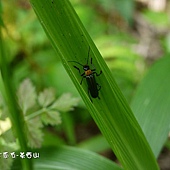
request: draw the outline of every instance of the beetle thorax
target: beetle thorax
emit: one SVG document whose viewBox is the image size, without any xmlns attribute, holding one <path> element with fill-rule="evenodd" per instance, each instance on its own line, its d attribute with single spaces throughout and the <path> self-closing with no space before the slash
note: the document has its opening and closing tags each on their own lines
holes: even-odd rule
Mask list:
<svg viewBox="0 0 170 170">
<path fill-rule="evenodd" d="M 92 74 L 92 70 L 88 69 L 90 70 L 85 71 L 85 75 L 88 76 Z"/>
</svg>

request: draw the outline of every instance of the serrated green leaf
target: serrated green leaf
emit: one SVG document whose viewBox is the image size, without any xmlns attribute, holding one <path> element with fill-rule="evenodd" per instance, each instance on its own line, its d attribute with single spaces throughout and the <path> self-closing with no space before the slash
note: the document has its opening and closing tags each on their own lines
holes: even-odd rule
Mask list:
<svg viewBox="0 0 170 170">
<path fill-rule="evenodd" d="M 46 89 L 38 95 L 38 102 L 40 106 L 45 107 L 46 107 L 50 104 L 55 100 L 55 90 L 53 88 L 49 88 L 47 89 Z"/>
<path fill-rule="evenodd" d="M 75 105 L 76 107 L 79 101 L 79 99 L 74 97 L 72 97 L 70 93 L 67 93 L 62 95 L 54 102 L 54 104 L 50 107 L 56 109 L 60 111 L 65 112 L 72 110 L 73 110 L 73 108 Z"/>
<path fill-rule="evenodd" d="M 36 93 L 35 88 L 30 80 L 31 79 L 25 79 L 20 85 L 18 89 L 18 92 L 17 92 L 19 104 L 24 114 L 26 114 L 27 110 L 30 108 L 35 105 L 36 101 Z"/>
<path fill-rule="evenodd" d="M 41 146 L 43 139 L 43 134 L 41 128 L 42 130 L 42 124 L 40 119 L 38 118 L 40 117 L 36 117 L 36 118 L 30 120 L 26 122 L 27 129 L 26 136 L 27 134 L 28 144 L 31 148 L 37 148 L 41 147 Z"/>
<path fill-rule="evenodd" d="M 0 169 L 5 170 L 10 170 L 11 168 L 12 163 L 14 159 L 12 159 L 12 156 L 11 158 L 10 153 L 16 151 L 14 150 L 18 149 L 16 145 L 16 143 L 7 143 L 4 139 L 0 137 Z M 3 156 L 3 152 L 4 153 L 7 152 L 8 158 L 4 158 Z"/>
<path fill-rule="evenodd" d="M 3 158 L 3 155 L 1 155 L 0 164 L 0 169 L 3 170 L 10 170 L 12 165 L 13 160 L 10 156 L 10 154 L 8 158 Z M 1 153 L 5 152 L 4 153 L 7 151 L 5 150 L 4 152 L 4 149 Z M 8 149 L 8 151 L 9 151 L 9 150 Z"/>
<path fill-rule="evenodd" d="M 46 112 L 41 115 L 41 119 L 44 124 L 48 125 L 48 124 L 52 125 L 56 125 L 61 123 L 61 120 L 60 113 L 56 111 L 52 110 L 51 110 L 47 112 Z"/>
</svg>

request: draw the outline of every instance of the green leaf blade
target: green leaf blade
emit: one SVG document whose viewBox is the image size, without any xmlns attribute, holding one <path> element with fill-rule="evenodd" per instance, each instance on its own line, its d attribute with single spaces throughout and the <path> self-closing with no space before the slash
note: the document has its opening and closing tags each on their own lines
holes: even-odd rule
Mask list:
<svg viewBox="0 0 170 170">
<path fill-rule="evenodd" d="M 41 159 L 39 159 L 35 160 L 35 170 L 40 170 L 38 169 L 45 170 L 62 170 L 60 169 L 67 170 L 96 170 L 94 169 L 101 170 L 105 170 L 103 169 L 112 170 L 119 170 L 123 169 L 121 168 L 117 165 L 111 161 L 95 153 L 81 149 L 79 149 L 71 147 L 60 147 L 56 148 L 48 148 L 43 150 L 43 152 L 41 149 Z"/>
<path fill-rule="evenodd" d="M 146 137 L 154 153 L 155 157 L 157 157 L 161 150 L 167 138 L 169 131 L 170 114 L 169 109 L 170 111 L 170 104 L 169 106 L 170 100 L 169 92 L 170 82 L 170 78 L 169 74 L 170 70 L 170 59 L 169 57 L 165 57 L 159 61 L 154 65 L 152 67 L 139 86 L 132 102 L 132 108 L 138 121 L 141 126 Z"/>
<path fill-rule="evenodd" d="M 140 127 L 126 101 L 112 77 L 111 73 L 93 42 L 74 11 L 69 1 L 65 0 L 41 1 L 42 0 L 30 0 L 38 17 L 43 26 L 45 31 L 51 42 L 61 58 L 64 66 L 79 92 L 91 114 L 98 126 L 110 145 L 114 152 L 125 169 L 136 169 L 140 170 L 147 169 L 158 169 L 157 163 Z M 78 72 L 73 66 L 75 65 L 68 61 L 74 61 L 85 64 L 87 60 L 89 45 L 90 47 L 90 55 L 93 59 L 93 64 L 98 72 L 102 70 L 101 76 L 96 77 L 96 80 L 102 87 L 99 93 L 100 99 L 93 99 L 93 104 L 89 98 L 87 85 L 85 81 L 80 86 L 81 77 Z"/>
</svg>

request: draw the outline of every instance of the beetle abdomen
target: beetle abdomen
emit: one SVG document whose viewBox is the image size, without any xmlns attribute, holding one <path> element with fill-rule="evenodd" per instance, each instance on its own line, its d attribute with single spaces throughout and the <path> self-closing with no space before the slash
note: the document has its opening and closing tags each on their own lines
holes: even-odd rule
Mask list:
<svg viewBox="0 0 170 170">
<path fill-rule="evenodd" d="M 95 76 L 92 74 L 88 76 L 86 76 L 86 80 L 88 85 L 88 89 L 90 93 L 90 94 L 93 98 L 97 98 L 98 96 L 98 92 L 96 80 L 95 81 Z"/>
</svg>

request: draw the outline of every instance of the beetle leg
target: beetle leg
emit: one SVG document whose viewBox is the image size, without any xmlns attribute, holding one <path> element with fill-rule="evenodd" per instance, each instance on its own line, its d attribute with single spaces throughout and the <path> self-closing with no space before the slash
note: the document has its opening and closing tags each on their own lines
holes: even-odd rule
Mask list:
<svg viewBox="0 0 170 170">
<path fill-rule="evenodd" d="M 74 68 L 76 68 L 79 72 L 79 74 L 81 74 L 80 69 L 78 67 L 74 66 Z"/>
<path fill-rule="evenodd" d="M 102 72 L 101 70 L 99 74 L 97 72 L 93 72 L 94 75 L 95 73 L 97 77 L 98 76 L 103 73 Z"/>
<path fill-rule="evenodd" d="M 97 83 L 97 85 L 98 89 L 96 90 L 100 91 L 101 87 L 102 86 Z M 98 99 L 100 99 L 99 95 L 98 94 Z"/>
<path fill-rule="evenodd" d="M 100 91 L 101 87 L 102 86 L 97 83 L 97 85 L 98 89 L 96 90 Z"/>
<path fill-rule="evenodd" d="M 85 79 L 86 77 L 87 76 L 83 75 L 84 73 L 81 75 L 82 77 L 80 84 L 81 85 L 83 81 L 84 77 Z"/>
<path fill-rule="evenodd" d="M 102 72 L 101 70 L 99 74 L 96 73 L 96 76 L 98 76 L 103 73 Z"/>
<path fill-rule="evenodd" d="M 74 68 L 76 68 L 79 72 L 79 73 L 82 77 L 82 79 L 80 83 L 81 85 L 82 83 L 84 78 L 86 78 L 85 73 L 82 73 L 81 75 L 80 69 L 78 67 L 74 66 Z"/>
<path fill-rule="evenodd" d="M 85 77 L 85 72 L 80 75 L 84 77 Z"/>
</svg>

